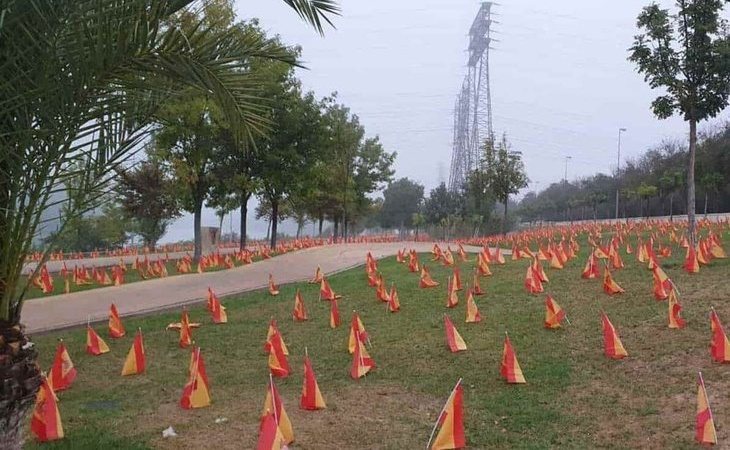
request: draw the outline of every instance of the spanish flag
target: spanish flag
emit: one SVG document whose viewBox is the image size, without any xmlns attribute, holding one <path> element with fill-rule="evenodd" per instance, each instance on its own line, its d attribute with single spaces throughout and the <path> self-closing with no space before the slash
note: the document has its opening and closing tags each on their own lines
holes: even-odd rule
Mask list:
<svg viewBox="0 0 730 450">
<path fill-rule="evenodd" d="M 295 295 L 295 303 L 293 313 L 293 319 L 296 321 L 304 321 L 308 320 L 308 316 L 301 294 L 298 288 Z"/>
<path fill-rule="evenodd" d="M 280 450 L 286 447 L 286 443 L 284 437 L 277 423 L 273 413 L 268 412 L 262 417 L 259 429 L 259 435 L 256 450 Z"/>
<path fill-rule="evenodd" d="M 711 355 L 714 361 L 722 363 L 726 363 L 730 362 L 730 342 L 725 334 L 724 329 L 716 312 L 713 307 L 710 314 L 712 337 L 710 348 Z"/>
<path fill-rule="evenodd" d="M 192 351 L 189 367 L 189 375 L 188 380 L 184 387 L 181 399 L 180 404 L 183 409 L 189 409 L 206 407 L 211 404 L 209 383 L 205 368 L 205 365 L 199 347 L 195 347 Z"/>
<path fill-rule="evenodd" d="M 684 263 L 683 267 L 687 273 L 694 274 L 699 272 L 699 265 L 695 249 L 691 246 L 688 246 Z"/>
<path fill-rule="evenodd" d="M 300 408 L 307 410 L 315 410 L 327 408 L 321 393 L 308 355 L 305 355 L 304 362 L 304 377 L 300 402 Z"/>
<path fill-rule="evenodd" d="M 272 339 L 278 334 L 284 354 L 288 356 L 289 354 L 288 349 L 279 330 L 276 322 L 273 316 L 268 326 L 266 341 L 264 346 L 264 350 L 266 353 L 270 353 L 272 344 L 271 343 Z"/>
<path fill-rule="evenodd" d="M 262 413 L 262 419 L 266 416 L 268 412 L 272 412 L 277 425 L 281 432 L 284 439 L 284 444 L 289 444 L 294 441 L 294 435 L 291 423 L 280 396 L 271 376 L 269 378 L 269 383 Z"/>
<path fill-rule="evenodd" d="M 125 330 L 118 313 L 117 308 L 113 302 L 110 307 L 109 320 L 109 333 L 110 337 L 115 338 L 122 338 L 125 334 Z"/>
<path fill-rule="evenodd" d="M 613 325 L 605 313 L 601 312 L 604 346 L 604 352 L 607 357 L 614 359 L 622 359 L 628 355 Z"/>
<path fill-rule="evenodd" d="M 213 323 L 220 324 L 227 323 L 227 316 L 226 309 L 221 303 L 215 294 L 211 300 L 211 312 Z"/>
<path fill-rule="evenodd" d="M 62 339 L 59 342 L 52 366 L 48 378 L 51 385 L 54 391 L 60 391 L 69 388 L 75 379 L 77 374 L 71 359 L 65 346 Z"/>
<path fill-rule="evenodd" d="M 348 344 L 348 350 L 350 354 L 354 353 L 356 349 L 356 336 L 359 336 L 360 341 L 363 343 L 367 342 L 369 339 L 369 335 L 365 329 L 364 325 L 357 312 L 353 311 L 351 322 Z"/>
<path fill-rule="evenodd" d="M 444 313 L 444 317 L 445 337 L 447 346 L 452 353 L 455 353 L 461 351 L 465 351 L 467 347 L 463 339 L 457 330 L 448 316 Z"/>
<path fill-rule="evenodd" d="M 477 257 L 477 268 L 478 274 L 484 276 L 488 276 L 492 275 L 490 268 L 486 259 L 482 254 L 483 253 L 479 253 Z"/>
<path fill-rule="evenodd" d="M 430 288 L 435 287 L 439 285 L 439 283 L 435 281 L 431 278 L 430 274 L 425 264 L 421 269 L 419 287 L 424 288 Z"/>
<path fill-rule="evenodd" d="M 380 301 L 388 304 L 390 300 L 386 284 L 381 275 L 380 275 L 376 290 L 376 298 Z"/>
<path fill-rule="evenodd" d="M 472 291 L 473 295 L 484 295 L 485 293 L 482 289 L 480 285 L 479 274 L 475 271 L 473 278 L 473 282 Z"/>
<path fill-rule="evenodd" d="M 460 378 L 455 387 L 451 393 L 438 418 L 433 430 L 432 435 L 436 428 L 440 427 L 439 431 L 431 446 L 431 440 L 427 446 L 432 450 L 441 450 L 460 449 L 466 447 L 466 442 L 464 428 L 464 417 L 463 394 L 462 381 Z"/>
<path fill-rule="evenodd" d="M 517 359 L 514 350 L 506 332 L 504 342 L 503 355 L 500 368 L 500 374 L 509 384 L 521 384 L 526 383 L 524 376 Z"/>
<path fill-rule="evenodd" d="M 320 286 L 320 300 L 325 300 L 330 301 L 341 298 L 341 296 L 335 293 L 332 289 L 330 285 L 325 277 L 323 277 Z"/>
<path fill-rule="evenodd" d="M 400 311 L 400 304 L 398 295 L 395 284 L 392 284 L 389 296 L 389 300 L 388 305 L 389 311 L 394 313 Z"/>
<path fill-rule="evenodd" d="M 336 299 L 333 299 L 330 303 L 330 327 L 334 329 L 334 328 L 339 327 L 340 323 L 340 319 L 339 312 Z"/>
<path fill-rule="evenodd" d="M 581 277 L 585 279 L 592 279 L 597 278 L 600 274 L 598 265 L 595 256 L 591 252 L 587 261 L 583 271 Z"/>
<path fill-rule="evenodd" d="M 453 308 L 457 306 L 459 302 L 457 291 L 455 288 L 455 284 L 450 277 L 447 284 L 447 301 L 446 308 Z"/>
<path fill-rule="evenodd" d="M 454 267 L 453 272 L 453 288 L 457 291 L 459 291 L 463 289 L 461 280 L 460 271 L 458 267 Z"/>
<path fill-rule="evenodd" d="M 544 291 L 544 289 L 540 280 L 539 276 L 536 272 L 534 265 L 530 264 L 527 269 L 524 284 L 525 288 L 529 293 L 534 294 L 540 293 Z"/>
<path fill-rule="evenodd" d="M 625 290 L 613 280 L 608 266 L 606 266 L 604 270 L 604 274 L 603 287 L 604 292 L 609 295 L 612 295 L 625 292 Z"/>
<path fill-rule="evenodd" d="M 709 403 L 703 378 L 700 371 L 698 378 L 697 408 L 695 428 L 695 438 L 700 444 L 713 445 L 717 444 L 717 437 L 712 414 Z"/>
<path fill-rule="evenodd" d="M 679 301 L 678 296 L 676 289 L 672 288 L 668 296 L 668 311 L 669 323 L 668 327 L 673 329 L 677 329 L 684 328 L 686 324 L 684 319 L 681 317 L 681 313 L 682 307 Z"/>
<path fill-rule="evenodd" d="M 358 332 L 356 332 L 355 345 L 355 349 L 353 355 L 353 359 L 350 374 L 353 379 L 358 379 L 364 376 L 375 367 L 375 363 L 367 351 Z"/>
<path fill-rule="evenodd" d="M 210 286 L 209 288 L 208 286 L 207 303 L 206 305 L 208 310 L 212 312 L 213 308 L 213 302 L 218 299 L 216 295 Z"/>
<path fill-rule="evenodd" d="M 563 269 L 564 267 L 563 263 L 560 260 L 557 251 L 553 251 L 551 252 L 550 263 L 550 267 L 554 269 Z"/>
<path fill-rule="evenodd" d="M 311 284 L 321 283 L 321 282 L 323 278 L 322 272 L 320 267 L 318 266 L 317 268 L 314 277 L 308 282 Z"/>
<path fill-rule="evenodd" d="M 143 340 L 141 329 L 138 329 L 134 339 L 133 344 L 127 356 L 121 372 L 122 376 L 141 374 L 145 371 L 146 365 L 146 361 L 144 349 Z"/>
<path fill-rule="evenodd" d="M 274 282 L 273 277 L 271 274 L 269 274 L 268 287 L 269 294 L 272 296 L 276 296 L 279 295 L 279 290 L 277 286 L 276 286 Z"/>
<path fill-rule="evenodd" d="M 183 309 L 180 325 L 179 334 L 179 346 L 182 348 L 186 348 L 192 345 L 192 333 L 188 313 L 186 309 Z"/>
<path fill-rule="evenodd" d="M 108 346 L 104 340 L 96 333 L 90 325 L 87 325 L 87 331 L 86 352 L 92 355 L 97 356 L 106 353 L 110 351 Z"/>
<path fill-rule="evenodd" d="M 270 372 L 273 376 L 280 377 L 286 377 L 289 375 L 290 369 L 286 356 L 283 350 L 283 340 L 278 332 L 274 332 L 276 333 L 269 339 L 270 347 L 268 362 Z"/>
<path fill-rule="evenodd" d="M 56 396 L 47 378 L 44 375 L 36 397 L 36 401 L 31 421 L 31 430 L 39 442 L 46 442 L 60 439 L 64 437 L 64 432 L 57 404 Z"/>
<path fill-rule="evenodd" d="M 500 247 L 496 247 L 494 254 L 493 261 L 495 261 L 500 265 L 504 265 L 506 262 Z"/>
<path fill-rule="evenodd" d="M 653 269 L 653 292 L 656 300 L 666 300 L 669 296 L 669 292 L 673 290 L 672 282 L 660 266 L 656 265 Z"/>
<path fill-rule="evenodd" d="M 565 313 L 563 309 L 559 306 L 552 296 L 548 295 L 545 301 L 545 308 L 546 306 L 544 327 L 550 329 L 555 329 L 560 328 L 562 320 L 565 318 Z"/>
<path fill-rule="evenodd" d="M 476 323 L 481 322 L 482 318 L 473 296 L 471 288 L 467 292 L 467 296 L 466 303 L 467 301 L 466 316 L 466 323 Z"/>
</svg>

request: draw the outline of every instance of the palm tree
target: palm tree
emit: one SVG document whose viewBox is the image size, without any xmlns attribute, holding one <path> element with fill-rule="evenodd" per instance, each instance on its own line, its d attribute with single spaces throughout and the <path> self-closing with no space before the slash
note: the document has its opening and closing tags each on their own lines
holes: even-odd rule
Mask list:
<svg viewBox="0 0 730 450">
<path fill-rule="evenodd" d="M 266 128 L 260 117 L 261 103 L 249 95 L 260 81 L 247 74 L 246 67 L 253 58 L 276 59 L 294 63 L 282 47 L 237 27 L 215 32 L 197 17 L 184 30 L 168 19 L 197 4 L 192 0 L 0 0 L 0 449 L 21 449 L 23 426 L 41 381 L 36 351 L 22 330 L 21 311 L 28 284 L 20 277 L 34 238 L 43 230 L 44 212 L 63 204 L 68 220 L 79 216 L 98 202 L 115 170 L 137 151 L 148 135 L 162 101 L 191 89 L 203 93 L 217 104 L 240 141 Z M 320 32 L 329 15 L 339 12 L 334 0 L 283 0 Z M 72 178 L 74 189 L 64 189 L 64 182 Z M 48 246 L 40 264 L 44 263 L 52 246 Z"/>
</svg>

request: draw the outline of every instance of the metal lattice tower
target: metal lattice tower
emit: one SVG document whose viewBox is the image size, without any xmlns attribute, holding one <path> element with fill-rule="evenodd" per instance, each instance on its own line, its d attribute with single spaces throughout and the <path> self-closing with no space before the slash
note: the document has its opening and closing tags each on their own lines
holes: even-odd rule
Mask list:
<svg viewBox="0 0 730 450">
<path fill-rule="evenodd" d="M 453 191 L 459 189 L 464 183 L 469 173 L 478 168 L 481 152 L 481 146 L 488 137 L 493 136 L 491 98 L 489 75 L 489 54 L 491 39 L 490 35 L 492 23 L 492 10 L 493 2 L 483 2 L 469 30 L 469 39 L 467 71 L 457 98 L 454 113 L 454 128 L 453 145 L 449 183 L 449 189 Z"/>
</svg>

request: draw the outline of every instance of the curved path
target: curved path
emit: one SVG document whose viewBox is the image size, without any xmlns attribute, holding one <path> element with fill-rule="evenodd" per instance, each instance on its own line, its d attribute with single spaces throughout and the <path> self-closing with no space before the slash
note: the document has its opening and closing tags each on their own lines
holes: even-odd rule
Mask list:
<svg viewBox="0 0 730 450">
<path fill-rule="evenodd" d="M 121 316 L 138 315 L 173 308 L 203 301 L 207 295 L 207 287 L 211 286 L 219 297 L 265 288 L 268 282 L 268 274 L 272 273 L 278 285 L 311 279 L 318 265 L 327 275 L 364 264 L 366 254 L 369 250 L 376 259 L 395 255 L 399 249 L 412 248 L 419 252 L 429 252 L 434 243 L 397 242 L 393 243 L 350 244 L 330 245 L 301 250 L 232 269 L 200 274 L 190 274 L 131 283 L 117 287 L 111 286 L 72 293 L 28 300 L 23 307 L 22 320 L 30 334 L 77 326 L 85 324 L 88 316 L 92 322 L 106 320 L 110 303 L 115 302 Z M 465 247 L 467 251 L 477 252 L 479 247 Z"/>
</svg>

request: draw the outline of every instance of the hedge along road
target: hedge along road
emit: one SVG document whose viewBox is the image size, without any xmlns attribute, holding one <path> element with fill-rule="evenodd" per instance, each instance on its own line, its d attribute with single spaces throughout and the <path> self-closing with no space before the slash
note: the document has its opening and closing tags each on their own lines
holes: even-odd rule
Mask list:
<svg viewBox="0 0 730 450">
<path fill-rule="evenodd" d="M 268 275 L 272 274 L 277 284 L 297 282 L 312 278 L 318 266 L 327 275 L 364 264 L 366 254 L 369 250 L 376 259 L 395 255 L 399 249 L 414 249 L 418 252 L 429 252 L 433 247 L 434 242 L 395 242 L 383 243 L 337 244 L 300 250 L 251 264 L 222 271 L 154 279 L 118 286 L 113 286 L 29 300 L 23 305 L 22 320 L 28 333 L 37 333 L 83 325 L 88 322 L 107 321 L 110 303 L 115 303 L 121 316 L 138 315 L 179 307 L 204 301 L 207 297 L 207 287 L 211 287 L 219 297 L 227 296 L 264 288 L 268 285 Z M 478 252 L 480 247 L 464 246 L 467 252 Z"/>
</svg>

